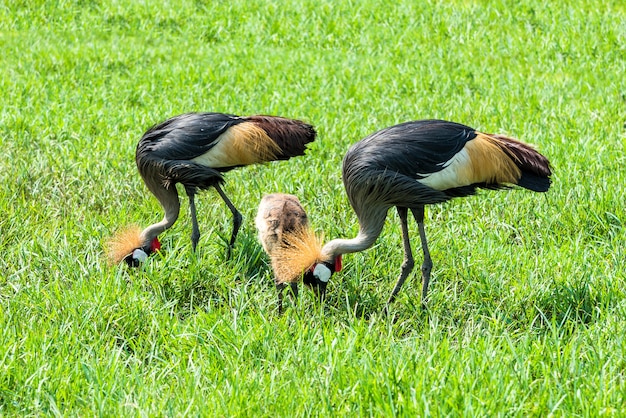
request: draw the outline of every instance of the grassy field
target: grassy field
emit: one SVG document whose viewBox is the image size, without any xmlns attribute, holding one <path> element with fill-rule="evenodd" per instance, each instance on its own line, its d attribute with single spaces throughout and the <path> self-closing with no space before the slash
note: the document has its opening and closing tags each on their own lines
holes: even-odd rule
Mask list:
<svg viewBox="0 0 626 418">
<path fill-rule="evenodd" d="M 0 0 L 0 214 L 0 415 L 142 416 L 626 416 L 626 211 L 626 7 L 623 1 L 479 1 L 423 2 L 251 1 L 206 2 L 198 1 Z M 328 301 L 322 307 L 308 291 L 279 317 L 269 264 L 256 237 L 253 221 L 261 196 L 272 191 L 298 194 L 315 226 L 327 239 L 355 236 L 358 225 L 341 185 L 341 160 L 349 145 L 385 126 L 422 118 L 447 118 L 485 131 L 505 133 L 536 145 L 554 164 L 553 188 L 545 195 L 522 191 L 488 192 L 427 209 L 426 224 L 434 265 L 429 308 L 420 309 L 418 276 L 411 276 L 387 316 L 383 310 L 402 263 L 400 227 L 395 211 L 391 211 L 382 235 L 372 249 L 344 257 L 345 270 L 331 279 Z M 196 254 L 192 252 L 186 199 L 180 220 L 162 236 L 164 251 L 137 270 L 105 264 L 101 245 L 118 227 L 131 223 L 145 226 L 162 218 L 161 208 L 144 186 L 134 164 L 134 147 L 144 131 L 156 122 L 186 111 L 274 114 L 307 120 L 318 128 L 319 136 L 305 157 L 230 172 L 225 188 L 245 218 L 231 261 L 225 259 L 225 239 L 230 233 L 231 215 L 213 190 L 198 198 L 202 237 Z M 419 248 L 416 224 L 411 224 L 415 248 Z"/>
</svg>

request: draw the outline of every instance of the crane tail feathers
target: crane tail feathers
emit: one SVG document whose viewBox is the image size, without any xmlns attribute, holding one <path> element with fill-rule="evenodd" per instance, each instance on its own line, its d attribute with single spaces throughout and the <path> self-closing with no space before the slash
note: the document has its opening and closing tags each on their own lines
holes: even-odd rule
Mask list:
<svg viewBox="0 0 626 418">
<path fill-rule="evenodd" d="M 502 144 L 504 145 L 504 149 L 516 162 L 522 173 L 517 185 L 533 191 L 544 192 L 548 190 L 551 184 L 550 176 L 552 175 L 550 161 L 543 155 L 538 152 L 531 146 L 515 139 L 501 135 L 491 135 Z"/>
<path fill-rule="evenodd" d="M 546 192 L 550 189 L 551 182 L 550 178 L 546 177 L 542 177 L 531 173 L 523 172 L 521 177 L 517 184 L 519 186 L 527 189 L 532 191 L 541 192 Z"/>
<path fill-rule="evenodd" d="M 316 133 L 312 126 L 299 121 L 273 116 L 249 116 L 242 122 L 231 126 L 221 135 L 215 145 L 207 152 L 194 158 L 193 161 L 208 167 L 220 168 L 224 172 L 232 168 L 287 159 L 304 154 L 308 143 L 314 141 Z"/>
<path fill-rule="evenodd" d="M 268 151 L 272 154 L 272 158 L 266 161 L 279 160 L 285 160 L 292 157 L 304 155 L 308 143 L 313 142 L 317 134 L 313 126 L 298 120 L 290 119 L 274 116 L 254 115 L 256 116 L 249 116 L 247 120 L 263 130 L 268 137 L 271 138 L 273 145 L 269 147 Z"/>
<path fill-rule="evenodd" d="M 104 249 L 105 257 L 110 266 L 119 263 L 136 249 L 142 247 L 141 230 L 140 226 L 132 225 L 119 230 L 110 238 L 105 242 Z"/>
<path fill-rule="evenodd" d="M 499 148 L 505 155 L 498 159 L 502 161 L 508 160 L 508 165 L 513 165 L 518 173 L 513 180 L 510 179 L 505 181 L 533 191 L 544 192 L 548 190 L 550 186 L 551 167 L 548 159 L 537 151 L 531 146 L 515 139 L 499 134 L 478 134 L 486 140 Z"/>
</svg>

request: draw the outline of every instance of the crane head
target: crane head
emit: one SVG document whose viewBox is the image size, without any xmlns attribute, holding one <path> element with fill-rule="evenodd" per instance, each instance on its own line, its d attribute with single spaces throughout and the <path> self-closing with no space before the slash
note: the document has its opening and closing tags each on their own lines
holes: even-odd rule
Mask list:
<svg viewBox="0 0 626 418">
<path fill-rule="evenodd" d="M 326 288 L 329 280 L 333 273 L 341 271 L 342 265 L 341 255 L 339 255 L 329 262 L 319 262 L 310 267 L 303 276 L 303 283 L 312 288 L 317 295 L 322 298 L 325 294 Z"/>
<path fill-rule="evenodd" d="M 144 239 L 140 228 L 136 226 L 129 226 L 119 231 L 111 238 L 107 242 L 104 248 L 107 260 L 111 265 L 119 263 L 123 261 L 132 267 L 137 267 L 142 262 L 146 260 L 149 255 L 156 251 L 160 250 L 161 245 L 157 237 L 150 239 Z"/>
<path fill-rule="evenodd" d="M 129 254 L 125 256 L 123 260 L 131 267 L 137 267 L 148 258 L 148 256 L 156 251 L 160 250 L 161 244 L 156 236 L 150 243 L 149 245 L 137 248 L 136 248 Z"/>
</svg>

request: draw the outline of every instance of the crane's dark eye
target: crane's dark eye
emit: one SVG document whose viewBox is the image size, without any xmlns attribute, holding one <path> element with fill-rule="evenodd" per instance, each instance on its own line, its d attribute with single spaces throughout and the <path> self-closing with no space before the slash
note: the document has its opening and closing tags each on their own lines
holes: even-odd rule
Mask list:
<svg viewBox="0 0 626 418">
<path fill-rule="evenodd" d="M 141 264 L 140 263 L 146 260 L 148 256 L 148 253 L 141 248 L 137 248 L 130 254 L 125 257 L 124 260 L 130 267 L 137 267 Z"/>
<path fill-rule="evenodd" d="M 125 261 L 129 267 L 131 267 L 135 268 L 139 266 L 139 260 L 133 257 L 133 254 L 131 253 L 123 259 L 124 263 Z"/>
</svg>

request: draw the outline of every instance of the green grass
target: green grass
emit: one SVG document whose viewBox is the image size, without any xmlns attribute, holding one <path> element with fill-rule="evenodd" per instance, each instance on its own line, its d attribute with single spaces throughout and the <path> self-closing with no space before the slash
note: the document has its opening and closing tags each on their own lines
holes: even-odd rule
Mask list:
<svg viewBox="0 0 626 418">
<path fill-rule="evenodd" d="M 626 412 L 626 249 L 626 192 L 626 7 L 621 1 L 556 3 L 535 1 L 374 2 L 252 1 L 0 1 L 0 149 L 0 415 L 139 416 L 624 416 Z M 321 307 L 309 292 L 279 317 L 269 264 L 255 236 L 253 221 L 260 198 L 267 192 L 292 192 L 301 198 L 316 228 L 328 239 L 355 236 L 358 227 L 340 180 L 341 158 L 350 145 L 375 130 L 408 120 L 434 117 L 454 120 L 485 131 L 505 133 L 537 145 L 554 165 L 554 185 L 545 196 L 524 191 L 490 192 L 427 209 L 427 232 L 435 265 L 428 311 L 419 308 L 419 278 L 411 276 L 387 316 L 382 312 L 402 262 L 399 224 L 394 210 L 374 248 L 344 258 L 345 271 L 332 277 L 327 303 Z M 161 219 L 160 207 L 142 183 L 134 164 L 134 147 L 144 131 L 154 123 L 186 111 L 219 111 L 244 115 L 262 113 L 305 119 L 318 127 L 319 137 L 306 157 L 229 172 L 225 187 L 245 219 L 232 259 L 226 262 L 224 238 L 230 233 L 230 214 L 212 190 L 198 199 L 202 237 L 196 254 L 192 253 L 186 201 L 180 220 L 162 238 L 165 251 L 136 271 L 104 263 L 101 244 L 122 224 L 146 225 Z M 415 248 L 420 248 L 416 226 L 411 224 Z"/>
</svg>

